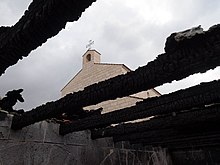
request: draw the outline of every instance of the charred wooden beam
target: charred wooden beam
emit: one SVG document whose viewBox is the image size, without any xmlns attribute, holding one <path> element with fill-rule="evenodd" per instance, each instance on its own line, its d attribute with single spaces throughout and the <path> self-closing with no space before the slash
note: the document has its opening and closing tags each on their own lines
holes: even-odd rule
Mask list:
<svg viewBox="0 0 220 165">
<path fill-rule="evenodd" d="M 171 148 L 188 148 L 193 146 L 194 147 L 200 147 L 218 145 L 220 144 L 219 136 L 220 137 L 219 121 L 215 120 L 214 122 L 210 120 L 209 121 L 195 124 L 191 125 L 186 125 L 184 126 L 165 129 L 150 130 L 150 131 L 135 133 L 126 135 L 118 136 L 118 135 L 113 138 L 115 142 L 122 141 L 128 141 L 132 144 L 142 144 L 146 146 L 159 146 Z"/>
<path fill-rule="evenodd" d="M 174 80 L 179 80 L 188 76 L 195 73 L 201 72 L 205 72 L 206 70 L 214 68 L 219 65 L 220 61 L 219 55 L 220 51 L 220 25 L 216 25 L 208 30 L 208 31 L 201 34 L 198 34 L 191 38 L 179 42 L 178 48 L 171 52 L 167 52 L 158 56 L 156 60 L 149 62 L 146 66 L 138 68 L 136 71 L 130 72 L 125 75 L 121 75 L 102 82 L 97 83 L 87 87 L 82 91 L 70 94 L 63 98 L 55 102 L 50 102 L 45 105 L 43 105 L 23 114 L 21 117 L 14 117 L 12 125 L 12 129 L 19 129 L 23 127 L 45 119 L 53 117 L 64 112 L 70 111 L 74 111 L 74 109 L 96 104 L 106 100 L 115 99 L 119 97 L 122 97 L 155 87 Z"/>
<path fill-rule="evenodd" d="M 185 125 L 179 124 L 172 128 L 159 129 L 146 131 L 145 132 L 133 133 L 125 135 L 119 136 L 121 135 L 114 136 L 114 138 L 113 138 L 115 142 L 122 141 L 128 141 L 132 144 L 141 144 L 147 146 L 157 146 L 175 149 L 184 148 L 189 148 L 213 146 L 220 145 L 220 130 L 218 126 L 220 122 L 219 117 L 220 119 L 219 111 L 216 116 L 215 118 L 215 113 L 213 113 L 211 117 L 208 115 L 207 119 L 205 120 L 196 121 L 190 122 Z M 217 108 L 216 110 L 220 111 L 219 106 L 218 107 L 214 107 L 212 108 Z M 206 117 L 207 116 L 202 116 L 203 119 L 205 119 Z"/>
<path fill-rule="evenodd" d="M 220 145 L 220 134 L 219 130 L 218 132 L 214 131 L 216 132 L 205 132 L 204 134 L 190 135 L 188 136 L 184 135 L 180 136 L 176 136 L 172 138 L 173 134 L 172 134 L 169 136 L 163 136 L 163 138 L 157 138 L 153 139 L 153 140 L 149 138 L 133 140 L 134 141 L 130 141 L 130 144 L 141 144 L 145 146 L 152 146 L 156 147 L 157 146 L 173 149 L 187 148 L 208 147 L 213 146 Z M 157 135 L 160 136 L 160 134 Z"/>
<path fill-rule="evenodd" d="M 219 96 L 220 88 L 220 81 L 212 81 L 214 82 L 205 83 L 183 90 L 178 91 L 167 95 L 163 95 L 158 98 L 151 98 L 139 103 L 135 106 L 130 107 L 104 114 L 98 117 L 85 118 L 79 121 L 74 121 L 70 124 L 66 125 L 60 125 L 60 134 L 66 134 L 74 131 L 78 131 L 86 129 L 100 128 L 111 124 L 115 124 L 119 123 L 138 119 L 145 118 L 156 115 L 161 115 L 174 112 L 179 112 L 183 110 L 187 110 L 192 108 L 220 102 L 220 94 Z"/>
<path fill-rule="evenodd" d="M 33 2 L 29 5 L 28 10 L 26 10 L 24 14 L 21 18 L 14 26 L 8 27 L 0 27 L 0 77 L 8 67 L 17 63 L 19 59 L 27 56 L 33 50 L 40 46 L 47 41 L 47 39 L 54 36 L 65 27 L 66 23 L 70 21 L 77 21 L 81 15 L 84 10 L 97 0 L 37 0 L 33 0 Z"/>
<path fill-rule="evenodd" d="M 91 134 L 92 139 L 96 139 L 99 138 L 116 136 L 121 137 L 123 140 L 123 136 L 128 137 L 126 136 L 132 134 L 136 133 L 140 133 L 149 131 L 154 130 L 168 129 L 171 128 L 182 127 L 190 125 L 198 124 L 199 123 L 203 124 L 203 122 L 211 121 L 216 123 L 219 122 L 220 116 L 220 105 L 217 104 L 209 107 L 192 110 L 185 111 L 180 113 L 176 113 L 175 116 L 171 115 L 164 116 L 160 117 L 155 117 L 143 122 L 122 124 L 112 127 L 108 127 L 106 128 L 93 130 Z"/>
<path fill-rule="evenodd" d="M 169 129 L 152 131 L 144 132 L 140 137 L 140 134 L 133 134 L 133 136 L 129 138 L 131 140 L 129 140 L 131 144 L 143 144 L 146 146 L 159 146 L 173 148 L 181 148 L 196 147 L 200 146 L 201 147 L 214 145 L 218 144 L 219 146 L 220 138 L 219 140 L 220 135 L 220 131 L 218 127 L 214 124 L 206 123 L 206 124 L 188 127 L 186 128 L 188 129 L 182 128 L 178 129 Z M 123 139 L 122 138 L 118 136 L 113 138 L 116 141 L 120 141 Z"/>
<path fill-rule="evenodd" d="M 127 133 L 121 134 L 117 134 L 111 136 L 113 136 L 115 141 L 129 141 L 141 139 L 151 139 L 155 141 L 158 141 L 155 139 L 160 138 L 161 141 L 161 139 L 166 137 L 176 139 L 181 135 L 181 136 L 185 137 L 193 135 L 198 135 L 198 137 L 202 134 L 207 132 L 211 132 L 220 131 L 219 127 L 218 126 L 220 122 L 220 105 L 212 105 L 214 106 L 207 107 L 203 109 L 194 111 L 192 112 L 190 111 L 178 114 L 176 115 L 178 116 L 168 117 L 162 117 L 150 120 L 148 124 L 146 123 L 148 122 L 141 123 L 139 124 L 140 128 L 134 127 L 138 129 L 137 130 L 129 131 L 132 130 L 128 128 L 128 131 L 126 130 L 123 131 Z M 147 128 L 147 126 L 151 126 L 153 127 Z M 138 126 L 138 124 L 135 125 Z M 177 136 L 177 138 L 174 137 Z"/>
</svg>

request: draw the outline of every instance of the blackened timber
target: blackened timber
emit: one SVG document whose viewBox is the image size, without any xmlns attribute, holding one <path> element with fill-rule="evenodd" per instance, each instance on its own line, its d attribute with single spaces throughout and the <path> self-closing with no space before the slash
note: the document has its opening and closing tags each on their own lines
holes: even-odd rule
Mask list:
<svg viewBox="0 0 220 165">
<path fill-rule="evenodd" d="M 203 114 L 205 115 L 203 116 L 198 116 L 199 120 L 195 118 L 193 122 L 189 122 L 184 124 L 177 124 L 171 128 L 164 128 L 152 130 L 149 130 L 144 132 L 140 132 L 132 133 L 124 135 L 117 135 L 113 137 L 113 138 L 115 142 L 124 141 L 128 141 L 132 144 L 143 144 L 146 146 L 156 146 L 172 148 L 179 148 L 200 147 L 220 145 L 220 128 L 219 130 L 220 118 L 219 111 L 220 109 L 219 104 L 218 106 L 214 106 L 210 109 L 209 107 L 208 110 L 212 110 L 216 109 L 216 113 L 212 113 L 212 115 Z"/>
<path fill-rule="evenodd" d="M 45 119 L 51 118 L 60 114 L 64 112 L 70 111 L 74 111 L 74 109 L 96 104 L 103 101 L 115 99 L 119 97 L 123 97 L 142 91 L 147 90 L 171 81 L 175 80 L 179 80 L 188 76 L 192 74 L 200 72 L 204 72 L 209 69 L 212 69 L 219 65 L 220 61 L 219 55 L 220 53 L 220 25 L 217 25 L 202 34 L 198 34 L 193 37 L 189 39 L 184 40 L 179 43 L 179 47 L 174 51 L 165 53 L 158 56 L 156 60 L 150 62 L 145 66 L 141 67 L 134 71 L 128 73 L 124 75 L 117 76 L 108 80 L 97 83 L 87 87 L 82 91 L 70 94 L 67 96 L 55 102 L 51 102 L 36 108 L 30 111 L 25 113 L 20 117 L 14 117 L 12 125 L 12 129 L 19 129 L 23 127 Z"/>
<path fill-rule="evenodd" d="M 150 130 L 150 131 L 136 133 L 120 136 L 114 136 L 113 138 L 115 142 L 124 141 L 128 141 L 132 144 L 143 144 L 149 146 L 159 146 L 173 148 L 186 148 L 194 146 L 192 147 L 198 146 L 196 147 L 212 146 L 218 144 L 219 146 L 220 142 L 219 138 L 220 136 L 219 121 L 214 122 L 210 120 L 211 121 L 200 123 L 199 123 L 192 125 L 183 126 L 179 127 L 177 126 L 173 128 L 165 129 Z"/>
<path fill-rule="evenodd" d="M 152 130 L 165 129 L 177 127 L 183 127 L 187 125 L 193 125 L 199 123 L 203 124 L 203 122 L 211 121 L 216 123 L 220 121 L 220 105 L 216 104 L 205 108 L 205 107 L 201 109 L 201 108 L 193 110 L 190 110 L 175 114 L 175 116 L 171 115 L 169 115 L 161 117 L 155 117 L 143 122 L 132 123 L 122 124 L 116 126 L 93 130 L 91 134 L 92 139 L 94 139 L 106 137 L 119 136 L 119 137 L 126 136 L 133 133 L 140 133 Z"/>
<path fill-rule="evenodd" d="M 140 102 L 135 106 L 130 107 L 119 110 L 104 114 L 98 117 L 92 117 L 83 119 L 79 121 L 74 121 L 70 124 L 66 125 L 60 125 L 60 134 L 66 134 L 75 131 L 81 131 L 79 130 L 98 128 L 105 127 L 106 125 L 115 124 L 128 121 L 145 118 L 156 115 L 163 115 L 168 113 L 177 112 L 190 109 L 194 107 L 200 107 L 202 106 L 220 102 L 220 81 L 214 81 L 207 83 L 203 83 L 199 85 L 165 95 L 163 95 L 157 98 L 149 98 L 142 102 Z"/>
<path fill-rule="evenodd" d="M 146 146 L 156 146 L 174 148 L 181 148 L 198 147 L 211 146 L 216 145 L 220 145 L 220 132 L 219 128 L 213 127 L 217 130 L 213 131 L 206 131 L 198 133 L 199 132 L 195 133 L 196 132 L 198 128 L 191 128 L 190 133 L 191 134 L 182 134 L 181 131 L 176 130 L 170 131 L 172 130 L 164 130 L 164 133 L 160 133 L 162 132 L 162 130 L 158 131 L 154 131 L 154 136 L 149 136 L 153 134 L 150 132 L 145 132 L 144 135 L 149 135 L 145 137 L 143 135 L 141 139 L 140 137 L 132 138 L 129 142 L 132 144 L 143 144 Z M 114 142 L 121 141 L 123 140 L 119 137 L 114 137 Z"/>
<path fill-rule="evenodd" d="M 129 141 L 141 139 L 148 139 L 149 142 L 151 138 L 154 142 L 158 137 L 160 142 L 162 138 L 169 137 L 167 138 L 176 140 L 178 137 L 180 140 L 180 135 L 183 137 L 187 137 L 192 135 L 194 136 L 198 136 L 198 138 L 203 134 L 207 132 L 211 132 L 220 131 L 218 127 L 220 123 L 220 105 L 212 105 L 214 106 L 207 107 L 203 109 L 192 112 L 190 111 L 178 114 L 176 115 L 178 116 L 173 116 L 173 119 L 169 119 L 169 117 L 162 117 L 154 119 L 147 124 L 147 122 L 139 124 L 140 125 L 136 124 L 135 128 L 137 128 L 137 130 L 130 131 L 125 128 L 124 132 L 127 132 L 123 134 L 116 134 L 111 136 L 113 136 L 115 141 Z M 146 127 L 149 126 L 152 125 L 152 127 L 148 128 Z M 137 126 L 141 126 L 138 129 Z M 119 131 L 121 130 L 117 130 L 117 132 Z"/>
<path fill-rule="evenodd" d="M 47 39 L 54 36 L 65 27 L 66 23 L 70 21 L 77 21 L 81 15 L 92 3 L 97 0 L 37 0 L 33 0 L 33 1 L 20 19 L 14 26 L 8 27 L 0 27 L 0 77 L 9 66 L 16 64 L 18 60 L 23 58 L 27 56 L 33 50 L 40 46 L 47 41 Z"/>
<path fill-rule="evenodd" d="M 176 139 L 169 137 L 168 135 L 162 138 L 156 138 L 161 135 L 158 132 L 158 136 L 153 139 L 152 138 L 138 139 L 130 141 L 130 144 L 141 144 L 145 146 L 149 146 L 158 147 L 158 146 L 167 148 L 171 149 L 188 148 L 204 147 L 208 147 L 213 146 L 220 145 L 220 133 L 219 131 L 217 132 L 206 132 L 203 134 L 192 135 L 188 136 L 181 136 L 175 137 Z M 173 134 L 169 135 L 172 136 L 172 135 Z"/>
</svg>

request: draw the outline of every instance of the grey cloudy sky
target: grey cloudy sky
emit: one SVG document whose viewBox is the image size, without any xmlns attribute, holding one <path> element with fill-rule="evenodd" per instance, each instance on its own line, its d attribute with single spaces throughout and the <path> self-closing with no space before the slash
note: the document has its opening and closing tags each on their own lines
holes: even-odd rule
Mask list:
<svg viewBox="0 0 220 165">
<path fill-rule="evenodd" d="M 4 96 L 7 91 L 20 88 L 24 88 L 23 96 L 26 103 L 17 104 L 15 108 L 22 108 L 28 110 L 39 105 L 52 100 L 57 100 L 60 96 L 60 91 L 67 82 L 81 69 L 82 57 L 86 50 L 86 45 L 91 38 L 95 43 L 94 48 L 102 54 L 101 58 L 102 62 L 113 63 L 123 63 L 134 70 L 140 66 L 146 65 L 150 61 L 155 59 L 158 54 L 165 52 L 163 50 L 166 38 L 173 32 L 185 30 L 192 27 L 200 25 L 206 30 L 211 26 L 220 22 L 219 16 L 220 14 L 220 0 L 162 0 L 97 0 L 93 5 L 84 12 L 81 18 L 76 22 L 67 24 L 66 28 L 57 35 L 42 46 L 31 52 L 31 54 L 15 65 L 7 69 L 6 73 L 0 77 L 0 96 Z M 0 0 L 0 25 L 12 25 L 16 23 L 30 4 L 31 0 Z M 186 79 L 161 86 L 156 89 L 162 93 L 167 93 L 203 82 L 219 78 L 220 69 L 218 68 L 213 71 L 209 71 L 204 75 L 199 74 L 191 76 Z"/>
</svg>

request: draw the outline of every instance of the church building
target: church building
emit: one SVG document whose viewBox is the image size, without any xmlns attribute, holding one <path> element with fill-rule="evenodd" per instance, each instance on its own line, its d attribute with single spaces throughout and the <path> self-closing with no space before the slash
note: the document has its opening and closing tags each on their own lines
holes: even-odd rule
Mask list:
<svg viewBox="0 0 220 165">
<path fill-rule="evenodd" d="M 82 90 L 86 87 L 95 83 L 109 79 L 118 75 L 125 74 L 131 71 L 128 67 L 123 64 L 121 64 L 101 63 L 101 54 L 95 50 L 87 50 L 85 54 L 82 57 L 82 68 L 64 87 L 61 91 L 61 93 L 62 97 L 68 94 L 69 93 L 76 92 Z M 137 101 L 138 102 L 150 97 L 160 96 L 161 95 L 158 91 L 154 89 L 149 89 L 151 90 L 144 91 L 131 95 L 122 98 L 118 98 L 114 100 L 110 100 L 102 102 L 96 105 L 92 105 L 87 107 L 84 107 L 85 110 L 90 110 L 94 109 L 103 108 L 103 109 L 102 113 L 111 112 L 109 111 L 117 110 L 135 105 Z"/>
</svg>

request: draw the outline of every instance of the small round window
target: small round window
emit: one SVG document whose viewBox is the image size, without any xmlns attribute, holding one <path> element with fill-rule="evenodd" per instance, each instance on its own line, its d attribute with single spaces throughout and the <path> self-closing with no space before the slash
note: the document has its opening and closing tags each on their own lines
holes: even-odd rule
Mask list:
<svg viewBox="0 0 220 165">
<path fill-rule="evenodd" d="M 86 56 L 87 62 L 91 61 L 91 54 L 89 54 Z"/>
</svg>

